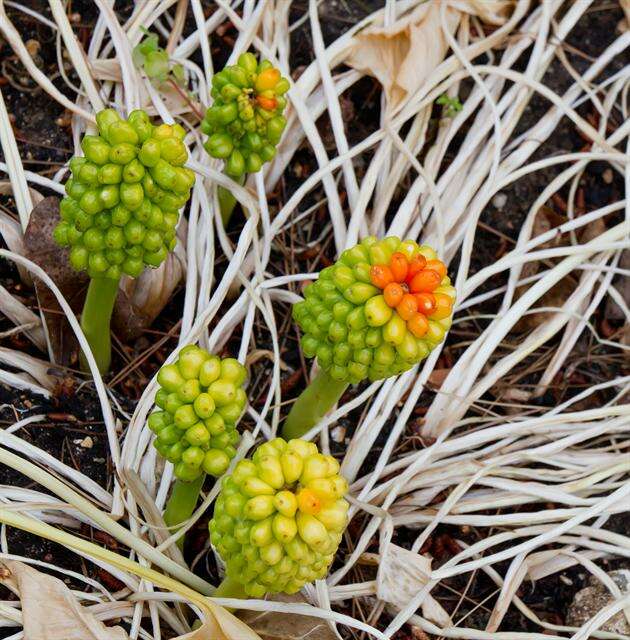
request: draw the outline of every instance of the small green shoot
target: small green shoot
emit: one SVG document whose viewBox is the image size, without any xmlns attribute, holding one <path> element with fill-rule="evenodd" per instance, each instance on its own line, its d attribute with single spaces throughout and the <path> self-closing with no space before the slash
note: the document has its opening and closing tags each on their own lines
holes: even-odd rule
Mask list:
<svg viewBox="0 0 630 640">
<path fill-rule="evenodd" d="M 458 96 L 452 97 L 445 93 L 438 98 L 436 102 L 439 105 L 443 106 L 442 113 L 443 117 L 450 118 L 454 117 L 458 112 L 462 111 L 463 107 L 462 103 L 460 101 Z"/>
</svg>

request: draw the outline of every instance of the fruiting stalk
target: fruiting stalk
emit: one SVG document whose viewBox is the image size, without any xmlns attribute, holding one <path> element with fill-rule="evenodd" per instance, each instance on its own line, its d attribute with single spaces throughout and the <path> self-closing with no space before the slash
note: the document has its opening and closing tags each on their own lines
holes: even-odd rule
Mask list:
<svg viewBox="0 0 630 640">
<path fill-rule="evenodd" d="M 94 356 L 96 363 L 101 374 L 105 374 L 109 369 L 111 358 L 110 322 L 119 287 L 119 280 L 107 278 L 91 278 L 81 317 L 81 326 Z M 81 353 L 81 367 L 85 370 L 89 370 L 85 356 Z"/>
<path fill-rule="evenodd" d="M 196 506 L 199 495 L 205 479 L 206 474 L 202 474 L 195 480 L 191 482 L 185 482 L 181 480 L 176 480 L 173 486 L 171 494 L 164 511 L 163 517 L 166 525 L 169 529 L 170 533 L 174 533 L 178 527 L 185 523 L 192 515 Z M 177 545 L 183 549 L 184 539 L 182 535 L 177 541 Z"/>
<path fill-rule="evenodd" d="M 224 227 L 225 229 L 228 225 L 232 214 L 237 204 L 237 200 L 230 190 L 219 185 L 218 190 L 218 198 L 221 216 Z M 248 174 L 243 174 L 242 176 L 231 178 L 234 180 L 240 185 L 244 185 Z"/>
<path fill-rule="evenodd" d="M 176 229 L 180 211 L 189 199 L 195 176 L 191 170 L 183 166 L 189 157 L 184 143 L 185 131 L 180 125 L 153 125 L 146 112 L 139 110 L 132 111 L 126 120 L 112 109 L 105 109 L 96 115 L 98 135 L 85 135 L 81 143 L 84 155 L 74 157 L 70 162 L 71 176 L 65 184 L 66 197 L 60 201 L 60 220 L 53 233 L 56 243 L 69 249 L 68 258 L 75 271 L 86 271 L 91 279 L 82 317 L 82 326 L 101 373 L 107 373 L 111 359 L 110 321 L 121 276 L 139 277 L 145 267 L 158 268 L 176 245 Z M 81 365 L 89 371 L 84 356 Z"/>
<path fill-rule="evenodd" d="M 219 186 L 218 189 L 218 197 L 221 216 L 224 227 L 227 227 L 237 202 L 237 200 L 230 191 L 223 187 Z"/>
<path fill-rule="evenodd" d="M 284 424 L 282 432 L 285 439 L 301 438 L 309 431 L 311 427 L 319 422 L 339 400 L 349 385 L 347 381 L 334 380 L 326 370 L 320 369 L 309 385 L 294 403 Z"/>
<path fill-rule="evenodd" d="M 442 341 L 451 325 L 456 292 L 448 277 L 446 267 L 431 247 L 393 236 L 379 240 L 374 237 L 366 237 L 357 245 L 343 252 L 335 264 L 322 270 L 315 281 L 304 288 L 304 299 L 293 306 L 293 318 L 302 330 L 301 346 L 305 357 L 316 358 L 321 371 L 294 404 L 284 426 L 283 434 L 289 438 L 300 437 L 310 430 L 338 400 L 348 385 L 388 378 L 408 370 L 425 358 Z"/>
<path fill-rule="evenodd" d="M 220 358 L 194 345 L 188 345 L 180 350 L 178 361 L 161 367 L 157 377 L 160 388 L 156 394 L 155 403 L 159 409 L 148 417 L 148 426 L 156 435 L 153 445 L 161 456 L 173 464 L 176 481 L 165 509 L 164 519 L 167 526 L 177 528 L 190 518 L 195 508 L 206 474 L 217 478 L 226 472 L 240 438 L 236 425 L 245 408 L 247 397 L 242 387 L 246 379 L 246 369 L 234 358 Z M 178 545 L 183 546 L 183 538 L 179 538 Z"/>
</svg>

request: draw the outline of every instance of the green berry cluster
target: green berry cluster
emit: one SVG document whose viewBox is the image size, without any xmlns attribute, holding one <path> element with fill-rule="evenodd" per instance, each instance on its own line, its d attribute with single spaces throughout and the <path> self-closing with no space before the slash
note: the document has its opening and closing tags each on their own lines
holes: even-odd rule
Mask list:
<svg viewBox="0 0 630 640">
<path fill-rule="evenodd" d="M 161 388 L 156 392 L 155 403 L 161 410 L 150 414 L 148 421 L 149 428 L 157 435 L 153 445 L 163 457 L 174 464 L 176 477 L 183 481 L 193 481 L 203 473 L 218 477 L 226 471 L 236 452 L 235 448 L 240 438 L 236 425 L 246 406 L 247 398 L 242 387 L 246 378 L 246 369 L 234 358 L 222 359 L 194 345 L 188 345 L 181 350 L 177 362 L 161 367 L 157 379 Z"/>
<path fill-rule="evenodd" d="M 221 491 L 215 504 L 214 515 L 209 525 L 212 543 L 225 562 L 227 576 L 242 585 L 250 597 L 261 597 L 268 593 L 296 593 L 307 583 L 325 576 L 337 550 L 347 523 L 348 504 L 344 497 L 348 488 L 347 482 L 339 473 L 339 464 L 333 457 L 319 453 L 316 444 L 298 439 L 288 441 L 277 438 L 258 447 L 252 458 L 240 461 L 231 475 L 224 478 Z"/>
<path fill-rule="evenodd" d="M 376 380 L 390 377 L 406 371 L 423 359 L 443 340 L 452 320 L 452 302 L 456 295 L 448 277 L 440 271 L 445 269 L 432 248 L 395 237 L 378 240 L 374 237 L 367 237 L 359 244 L 343 252 L 338 262 L 320 272 L 317 280 L 304 288 L 304 300 L 293 306 L 293 317 L 303 332 L 301 344 L 306 357 L 317 357 L 318 363 L 335 380 L 356 384 L 365 379 Z M 433 288 L 419 289 L 427 293 L 414 293 L 415 288 L 403 279 L 413 272 L 414 265 L 419 265 L 420 281 L 427 278 Z M 392 269 L 397 260 L 402 262 L 404 273 L 397 282 L 393 280 Z M 417 310 L 423 300 L 422 295 L 429 300 L 430 309 L 425 316 Z M 381 281 L 384 272 L 390 280 Z M 436 310 L 436 301 L 444 305 Z M 440 273 L 430 269 L 435 264 Z M 392 289 L 383 286 L 390 283 Z M 413 306 L 404 307 L 407 302 Z"/>
<path fill-rule="evenodd" d="M 228 175 L 239 179 L 243 174 L 258 172 L 264 163 L 275 157 L 276 148 L 287 122 L 282 113 L 287 104 L 284 95 L 289 90 L 289 83 L 267 59 L 258 63 L 254 54 L 246 53 L 240 56 L 237 65 L 227 67 L 213 76 L 211 95 L 214 101 L 212 106 L 207 111 L 201 126 L 203 132 L 210 136 L 204 145 L 209 155 L 226 160 L 225 170 Z"/>
<path fill-rule="evenodd" d="M 139 276 L 145 266 L 158 267 L 176 245 L 176 228 L 180 210 L 188 200 L 196 178 L 191 170 L 183 166 L 189 157 L 183 140 L 186 131 L 179 125 L 153 125 L 145 111 L 134 110 L 125 121 L 112 108 L 99 112 L 96 117 L 99 135 L 85 135 L 81 144 L 85 156 L 72 158 L 70 165 L 72 176 L 65 185 L 67 196 L 60 203 L 61 220 L 55 229 L 54 236 L 58 244 L 71 247 L 70 262 L 77 271 L 87 271 L 91 278 L 101 277 L 117 279 L 124 273 L 133 277 Z"/>
</svg>

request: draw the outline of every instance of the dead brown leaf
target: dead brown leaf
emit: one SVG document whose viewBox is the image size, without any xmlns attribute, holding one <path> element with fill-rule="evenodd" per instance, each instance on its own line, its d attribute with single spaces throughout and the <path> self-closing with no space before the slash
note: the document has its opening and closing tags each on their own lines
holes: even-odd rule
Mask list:
<svg viewBox="0 0 630 640">
<path fill-rule="evenodd" d="M 619 32 L 623 33 L 629 29 L 630 29 L 630 0 L 620 0 L 620 5 L 624 12 L 625 16 L 620 22 L 618 26 Z"/>
<path fill-rule="evenodd" d="M 61 579 L 42 573 L 26 564 L 20 562 L 7 560 L 0 563 L 0 582 L 10 589 L 21 600 L 21 620 L 23 624 L 25 640 L 130 640 L 127 632 L 118 626 L 108 627 L 96 617 L 92 611 L 104 612 L 105 605 L 95 605 L 89 608 L 83 606 Z M 243 622 L 225 609 L 207 600 L 205 609 L 206 621 L 192 632 L 178 637 L 172 640 L 261 640 L 259 636 Z M 107 608 L 117 608 L 115 618 L 123 614 L 121 608 L 127 607 L 128 603 L 108 603 Z"/>
<path fill-rule="evenodd" d="M 420 590 L 427 584 L 431 569 L 431 560 L 425 556 L 400 547 L 392 543 L 388 543 L 381 555 L 378 566 L 377 581 L 377 597 L 389 604 L 397 611 L 404 609 Z M 429 594 L 424 600 L 421 608 L 424 617 L 442 627 L 450 626 L 451 622 L 449 615 L 437 601 Z"/>
<path fill-rule="evenodd" d="M 46 197 L 33 208 L 24 238 L 26 256 L 45 270 L 60 290 L 73 310 L 78 313 L 81 307 L 88 281 L 86 274 L 76 272 L 70 265 L 68 256 L 69 250 L 58 245 L 53 238 L 53 231 L 59 220 L 59 199 L 55 197 Z M 58 364 L 69 365 L 73 362 L 73 354 L 78 348 L 78 343 L 53 293 L 44 285 L 36 281 L 35 286 L 39 302 L 44 314 L 55 359 Z"/>
<path fill-rule="evenodd" d="M 406 97 L 415 93 L 446 56 L 449 46 L 441 26 L 440 2 L 428 2 L 420 5 L 412 12 L 386 27 L 377 25 L 366 28 L 354 37 L 345 62 L 356 69 L 377 79 L 383 87 L 387 100 L 388 109 L 394 109 L 404 101 Z M 454 0 L 447 5 L 445 19 L 449 32 L 455 33 L 463 12 L 478 16 L 486 22 L 496 25 L 503 24 L 514 4 L 509 0 Z"/>
<path fill-rule="evenodd" d="M 324 620 L 310 616 L 294 615 L 289 615 L 285 613 L 270 612 L 241 611 L 240 619 L 259 635 L 262 640 L 294 640 L 298 639 L 311 640 L 337 640 L 336 635 Z M 274 598 L 278 601 L 305 604 L 305 599 L 298 595 L 291 596 L 287 595 L 280 595 Z"/>
<path fill-rule="evenodd" d="M 80 603 L 64 582 L 52 576 L 42 573 L 23 563 L 5 560 L 1 566 L 0 581 L 20 598 L 22 618 L 25 639 L 38 640 L 128 640 L 130 636 L 120 627 L 107 627 L 85 608 Z"/>
<path fill-rule="evenodd" d="M 440 389 L 444 381 L 450 372 L 451 368 L 441 368 L 437 369 L 434 369 L 429 376 L 428 382 L 436 388 L 434 389 Z"/>
<path fill-rule="evenodd" d="M 209 600 L 207 600 L 207 619 L 205 623 L 190 633 L 173 639 L 174 640 L 261 640 L 261 637 L 250 627 L 246 623 L 235 616 L 224 608 L 214 604 Z"/>
</svg>

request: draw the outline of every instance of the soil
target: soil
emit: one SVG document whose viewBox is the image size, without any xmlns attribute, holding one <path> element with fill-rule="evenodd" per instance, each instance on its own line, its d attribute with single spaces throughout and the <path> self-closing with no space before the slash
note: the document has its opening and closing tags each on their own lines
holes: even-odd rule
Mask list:
<svg viewBox="0 0 630 640">
<path fill-rule="evenodd" d="M 50 400 L 0 386 L 0 423 L 7 426 L 29 415 L 44 414 L 45 420 L 20 430 L 19 435 L 85 473 L 106 488 L 111 477 L 104 426 L 93 384 L 73 368 L 59 370 L 59 392 Z M 0 84 L 26 169 L 51 177 L 72 155 L 69 114 L 36 86 L 0 37 Z M 180 289 L 151 328 L 129 345 L 116 341 L 110 389 L 125 411 L 131 412 L 144 387 L 176 343 L 177 332 L 172 330 L 179 319 L 184 292 Z M 483 212 L 471 269 L 473 273 L 502 256 L 514 243 L 531 203 L 560 170 L 553 168 L 530 175 L 505 191 Z M 622 374 L 627 364 L 614 352 L 605 350 L 584 333 L 575 348 L 570 362 L 545 395 L 536 401 L 542 406 L 555 406 L 590 385 Z M 328 216 L 323 208 L 315 212 L 312 223 L 278 237 L 270 267 L 271 274 L 320 269 L 335 258 L 330 232 L 315 247 L 307 245 L 319 235 Z M 622 11 L 604 1 L 595 2 L 568 38 L 563 52 L 579 74 L 585 71 L 594 57 L 612 42 Z M 583 569 L 575 568 L 525 586 L 520 596 L 541 618 L 560 624 L 573 595 L 586 585 L 587 576 Z M 484 629 L 494 600 L 484 601 L 496 588 L 485 576 L 477 574 L 447 581 L 433 595 L 451 612 L 466 589 L 456 620 L 467 616 L 466 625 Z M 377 127 L 380 113 L 380 87 L 374 80 L 365 77 L 341 98 L 350 144 L 358 142 Z M 9 548 L 15 554 L 37 558 L 90 575 L 116 588 L 115 579 L 59 546 L 12 529 L 7 532 Z M 37 64 L 63 93 L 75 99 L 58 72 L 54 35 L 35 20 L 7 5 L 7 14 L 34 52 Z M 290 369 L 282 375 L 283 393 L 296 397 L 305 384 L 305 365 L 298 355 L 296 331 L 287 306 L 279 304 L 276 310 L 283 359 Z M 623 198 L 623 180 L 615 173 L 611 179 L 603 164 L 591 162 L 580 183 L 581 214 Z M 379 0 L 331 0 L 320 5 L 320 17 L 326 43 L 330 43 L 369 12 L 385 3 Z M 485 532 L 440 525 L 426 547 L 440 565 L 458 550 L 456 540 L 475 541 Z M 287 199 L 317 164 L 306 147 L 298 151 L 271 203 L 272 208 Z M 565 119 L 534 158 L 582 149 L 587 143 Z M 471 336 L 484 327 L 484 321 L 477 319 L 454 328 L 437 368 L 449 368 Z M 487 399 L 499 399 L 509 386 L 533 384 L 534 377 L 519 373 L 553 353 L 553 342 L 522 364 L 517 372 L 488 393 Z M 33 291 L 21 284 L 16 268 L 0 260 L 0 283 L 36 312 L 37 304 Z M 95 4 L 87 0 L 72 0 L 73 26 L 84 45 L 96 20 Z M 398 452 L 425 446 L 417 431 L 434 392 L 426 391 L 420 399 Z M 308 22 L 292 33 L 292 57 L 298 71 L 313 59 Z M 262 358 L 252 369 L 250 393 L 254 406 L 262 405 L 272 365 Z M 564 66 L 556 59 L 542 81 L 552 89 L 561 93 L 572 81 Z M 549 107 L 545 100 L 534 97 L 521 119 L 516 135 L 532 126 Z M 202 550 L 207 538 L 206 521 L 202 521 L 187 538 L 186 555 L 190 561 Z M 213 53 L 220 64 L 234 39 L 235 30 L 227 23 L 219 38 L 212 41 Z M 345 430 L 345 440 L 333 444 L 333 452 L 341 458 L 361 412 L 360 408 L 339 423 Z M 511 608 L 501 628 L 516 631 L 540 631 Z M 39 355 L 21 334 L 1 338 L 0 345 Z M 595 313 L 596 326 L 605 333 L 619 328 L 619 321 L 606 316 L 604 307 Z M 0 466 L 0 484 L 30 486 L 28 479 Z M 194 568 L 200 575 L 217 578 L 212 556 L 203 555 Z M 630 515 L 610 519 L 608 528 L 630 536 Z M 85 527 L 79 534 L 116 549 L 116 542 Z M 269 335 L 259 326 L 254 334 L 258 349 L 270 348 Z M 394 542 L 407 547 L 414 538 L 414 532 L 398 529 Z M 291 10 L 292 23 L 308 10 L 308 2 L 294 1 Z M 567 213 L 561 196 L 546 204 L 561 217 Z M 0 196 L 0 207 L 15 217 L 16 211 L 12 197 Z M 28 6 L 50 18 L 46 0 L 31 0 Z M 238 237 L 244 219 L 237 213 L 228 232 L 234 238 Z M 588 406 L 599 406 L 612 396 L 605 391 L 590 397 Z M 334 148 L 325 116 L 317 123 L 324 138 Z M 608 67 L 604 76 L 612 75 L 629 62 L 619 58 Z M 604 569 L 630 567 L 628 560 L 603 561 Z M 379 455 L 385 433 L 364 465 L 365 472 Z M 322 194 L 314 191 L 302 205 L 302 210 L 321 199 Z M 370 579 L 369 570 L 361 566 L 350 579 Z M 10 321 L 0 317 L 0 333 L 13 327 Z M 412 638 L 411 628 L 405 626 L 397 637 Z M 582 107 L 581 116 L 595 119 L 597 114 Z M 234 351 L 239 335 L 235 335 L 225 352 Z M 358 179 L 362 177 L 366 165 L 357 164 Z M 188 16 L 186 30 L 194 29 L 193 17 Z M 131 4 L 117 3 L 127 15 Z M 492 300 L 483 311 L 495 312 Z M 70 587 L 84 588 L 67 577 Z M 502 284 L 500 276 L 487 288 Z M 347 392 L 354 395 L 362 390 L 361 386 Z M 0 639 L 13 631 L 0 630 Z M 212 2 L 202 2 L 209 12 Z M 68 67 L 69 79 L 77 81 Z M 617 125 L 623 116 L 616 112 Z M 41 188 L 42 195 L 54 195 Z M 252 426 L 243 420 L 244 430 Z M 11 597 L 3 591 L 0 598 Z"/>
</svg>

